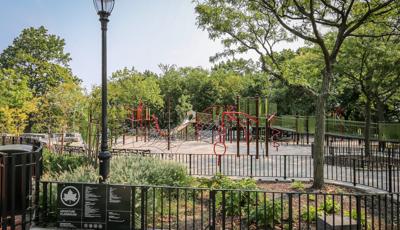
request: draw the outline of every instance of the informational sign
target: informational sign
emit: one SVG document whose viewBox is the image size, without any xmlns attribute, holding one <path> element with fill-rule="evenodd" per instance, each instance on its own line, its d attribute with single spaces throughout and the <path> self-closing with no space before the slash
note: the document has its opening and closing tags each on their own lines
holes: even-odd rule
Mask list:
<svg viewBox="0 0 400 230">
<path fill-rule="evenodd" d="M 114 230 L 126 230 L 131 229 L 132 211 L 131 205 L 132 203 L 132 194 L 130 186 L 122 186 L 99 184 L 62 183 L 58 184 L 58 224 L 60 228 L 83 229 L 106 229 L 111 228 Z"/>
<path fill-rule="evenodd" d="M 131 229 L 131 218 L 132 211 L 131 213 L 132 207 L 131 209 L 132 201 L 132 194 L 130 186 L 114 186 L 110 185 L 108 187 L 107 218 L 107 225 L 112 226 L 113 230 L 120 230 Z"/>
</svg>

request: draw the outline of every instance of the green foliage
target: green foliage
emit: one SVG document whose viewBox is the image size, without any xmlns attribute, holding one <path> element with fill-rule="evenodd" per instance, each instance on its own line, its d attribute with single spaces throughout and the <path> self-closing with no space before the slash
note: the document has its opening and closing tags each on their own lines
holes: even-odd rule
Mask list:
<svg viewBox="0 0 400 230">
<path fill-rule="evenodd" d="M 247 178 L 238 180 L 234 180 L 222 174 L 218 173 L 210 179 L 204 178 L 199 179 L 200 184 L 199 187 L 204 187 L 212 189 L 236 189 L 253 190 L 257 189 L 257 185 L 255 180 L 253 179 Z"/>
<path fill-rule="evenodd" d="M 305 190 L 305 186 L 303 182 L 299 181 L 296 181 L 291 184 L 291 188 L 299 191 L 303 191 Z"/>
<path fill-rule="evenodd" d="M 65 41 L 56 35 L 48 34 L 47 29 L 42 26 L 37 28 L 32 27 L 24 29 L 18 37 L 14 40 L 12 44 L 3 51 L 0 55 L 0 67 L 13 69 L 20 74 L 28 77 L 28 85 L 34 95 L 39 96 L 43 95 L 49 90 L 54 87 L 56 87 L 65 80 L 70 79 L 77 80 L 72 74 L 69 67 L 70 55 L 64 52 Z"/>
<path fill-rule="evenodd" d="M 308 206 L 302 208 L 301 211 L 300 217 L 302 221 L 308 221 L 312 222 L 316 221 L 316 217 L 319 216 L 323 216 L 325 212 L 325 214 L 335 214 L 339 213 L 341 209 L 341 205 L 337 201 L 333 202 L 335 201 L 332 198 L 328 196 L 325 201 L 321 200 L 322 204 L 317 208 L 315 206 L 311 204 Z M 315 200 L 315 195 L 310 195 L 309 198 L 310 202 Z"/>
<path fill-rule="evenodd" d="M 68 175 L 76 169 L 90 165 L 90 161 L 87 157 L 78 155 L 70 155 L 64 154 L 62 155 L 51 152 L 46 149 L 44 149 L 43 154 L 43 170 L 44 174 L 48 174 L 53 175 L 56 177 L 53 179 L 57 179 L 56 175 L 60 175 L 60 173 L 64 173 L 64 171 L 67 176 Z M 78 176 L 76 178 L 81 180 Z"/>
<path fill-rule="evenodd" d="M 274 224 L 276 224 L 280 223 L 281 219 L 282 208 L 280 200 L 270 200 L 266 198 L 266 199 L 262 201 L 256 205 L 250 206 L 249 215 L 249 222 L 255 224 L 253 223 L 257 223 L 257 227 L 258 226 L 266 228 L 268 227 L 272 229 Z M 261 195 L 258 199 L 262 199 Z"/>
<path fill-rule="evenodd" d="M 33 131 L 42 132 L 52 132 L 51 124 L 63 124 L 66 119 L 70 118 L 69 114 L 63 113 L 63 119 L 53 115 L 55 110 L 47 106 L 49 94 L 54 94 L 54 91 L 63 94 L 62 99 L 58 98 L 57 102 L 67 101 L 67 94 L 76 95 L 67 88 L 57 88 L 64 83 L 79 84 L 79 80 L 73 75 L 69 65 L 71 59 L 69 54 L 64 52 L 65 41 L 59 37 L 48 33 L 47 29 L 42 26 L 37 28 L 32 27 L 24 29 L 18 37 L 14 39 L 13 43 L 0 54 L 0 84 L 1 88 L 8 88 L 0 94 L 0 123 L 6 124 L 1 127 L 3 132 L 7 132 L 19 135 L 25 129 L 29 132 Z M 59 108 L 68 109 L 72 109 L 65 104 Z M 31 130 L 36 122 L 36 130 Z M 9 98 L 3 100 L 3 96 Z"/>
<path fill-rule="evenodd" d="M 27 124 L 28 119 L 28 115 L 36 110 L 36 102 L 31 93 L 28 86 L 28 78 L 18 73 L 11 69 L 0 69 L 0 89 L 5 89 L 0 91 L 0 133 L 9 133 L 18 135 L 22 133 Z"/>
<path fill-rule="evenodd" d="M 356 209 L 352 209 L 351 211 L 346 210 L 345 212 L 344 210 L 344 216 L 346 216 L 352 218 L 353 220 L 357 220 L 358 217 L 360 217 L 362 226 L 366 226 L 367 222 L 366 224 L 366 215 L 364 210 L 361 210 L 361 213 L 357 214 L 357 210 Z M 368 228 L 366 229 L 370 229 L 370 223 L 368 223 Z"/>
<path fill-rule="evenodd" d="M 262 192 L 258 190 L 256 182 L 254 179 L 248 179 L 234 180 L 221 174 L 217 174 L 210 179 L 200 179 L 200 187 L 206 187 L 215 191 L 215 199 L 216 207 L 220 215 L 225 209 L 225 214 L 228 216 L 249 216 L 248 222 L 252 224 L 257 222 L 258 226 L 264 226 L 266 223 L 270 228 L 273 222 L 275 223 L 279 223 L 282 209 L 280 200 L 271 200 Z"/>
<path fill-rule="evenodd" d="M 173 162 L 168 162 L 149 157 L 124 157 L 112 158 L 110 169 L 109 182 L 113 184 L 146 185 L 173 186 L 189 186 L 191 183 L 191 177 L 187 175 L 186 168 L 180 164 Z M 91 165 L 83 163 L 81 158 L 77 158 L 72 156 L 62 155 L 61 157 L 50 155 L 53 157 L 46 157 L 45 164 L 47 168 L 45 172 L 50 172 L 48 179 L 69 182 L 79 181 L 82 182 L 98 182 L 98 172 Z"/>
<path fill-rule="evenodd" d="M 315 222 L 316 220 L 317 215 L 320 216 L 324 214 L 321 211 L 317 210 L 315 206 L 311 205 L 307 206 L 309 207 L 303 207 L 301 213 L 301 217 L 300 215 L 301 220 L 307 222 L 307 221 L 311 222 Z"/>
<path fill-rule="evenodd" d="M 341 208 L 339 202 L 335 201 L 330 197 L 328 196 L 319 209 L 319 210 L 323 211 L 328 214 L 334 214 L 339 212 Z"/>
</svg>

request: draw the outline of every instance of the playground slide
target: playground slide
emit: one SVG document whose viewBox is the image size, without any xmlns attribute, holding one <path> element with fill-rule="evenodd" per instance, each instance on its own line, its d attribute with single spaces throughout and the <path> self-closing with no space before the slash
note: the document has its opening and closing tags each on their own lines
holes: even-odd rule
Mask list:
<svg viewBox="0 0 400 230">
<path fill-rule="evenodd" d="M 189 120 L 189 117 L 186 117 L 181 124 L 177 126 L 172 130 L 171 129 L 171 134 L 175 134 L 184 129 L 192 123 L 196 122 L 195 121 L 195 119 L 193 119 Z"/>
</svg>

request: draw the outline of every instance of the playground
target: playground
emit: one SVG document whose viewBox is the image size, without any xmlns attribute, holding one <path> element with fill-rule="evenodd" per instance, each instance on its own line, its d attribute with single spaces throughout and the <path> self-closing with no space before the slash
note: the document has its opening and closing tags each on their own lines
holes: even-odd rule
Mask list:
<svg viewBox="0 0 400 230">
<path fill-rule="evenodd" d="M 116 149 L 126 149 L 149 150 L 154 153 L 175 153 L 229 155 L 253 155 L 257 157 L 273 155 L 311 155 L 311 145 L 314 141 L 315 125 L 315 118 L 311 116 L 299 116 L 277 115 L 277 105 L 269 102 L 267 98 L 256 97 L 252 98 L 237 98 L 237 103 L 233 105 L 217 105 L 211 106 L 200 112 L 189 111 L 184 119 L 175 127 L 168 125 L 161 127 L 159 118 L 153 113 L 141 102 L 138 107 L 129 110 L 129 117 L 120 123 L 127 123 L 126 131 L 112 138 L 111 145 Z M 363 141 L 365 134 L 365 124 L 361 122 L 345 120 L 338 118 L 327 118 L 326 123 L 326 146 L 346 148 L 363 148 Z M 400 138 L 398 131 L 400 127 L 399 123 L 373 123 L 370 134 L 371 146 L 371 152 L 375 149 L 374 145 L 379 144 L 379 150 L 384 151 L 385 146 L 399 148 Z M 171 124 L 170 120 L 164 120 L 162 124 Z M 169 117 L 168 111 L 164 117 Z"/>
</svg>

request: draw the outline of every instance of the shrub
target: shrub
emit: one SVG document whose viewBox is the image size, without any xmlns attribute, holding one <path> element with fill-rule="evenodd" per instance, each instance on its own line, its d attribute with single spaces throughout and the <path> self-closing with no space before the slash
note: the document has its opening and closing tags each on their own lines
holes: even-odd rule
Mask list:
<svg viewBox="0 0 400 230">
<path fill-rule="evenodd" d="M 320 210 L 321 210 L 328 214 L 333 214 L 339 212 L 341 208 L 340 204 L 338 202 L 334 202 L 334 201 L 331 197 L 327 197 L 325 201 L 320 208 Z"/>
<path fill-rule="evenodd" d="M 110 169 L 109 182 L 113 184 L 145 185 L 185 186 L 191 185 L 191 177 L 187 175 L 185 167 L 177 163 L 171 162 L 167 162 L 148 157 L 143 157 L 134 156 L 130 157 L 116 157 L 111 162 Z M 66 182 L 98 182 L 99 179 L 97 170 L 91 165 L 81 165 L 72 170 L 65 170 L 61 172 L 44 175 L 43 180 L 54 180 Z"/>
<path fill-rule="evenodd" d="M 305 189 L 305 184 L 304 186 L 303 182 L 299 181 L 296 181 L 292 183 L 291 186 L 292 189 L 300 191 L 304 191 Z"/>
<path fill-rule="evenodd" d="M 248 217 L 248 223 L 253 224 L 257 222 L 257 226 L 272 227 L 272 223 L 279 223 L 281 218 L 281 213 L 282 209 L 280 200 L 270 200 L 266 195 L 265 198 L 263 192 L 259 191 L 255 180 L 246 178 L 247 179 L 234 180 L 221 174 L 218 174 L 210 179 L 199 179 L 200 187 L 206 187 L 215 190 L 215 202 L 219 215 L 223 215 L 223 202 L 225 199 L 225 205 L 224 207 L 226 216 L 242 216 L 244 219 Z M 230 189 L 227 192 L 226 189 Z M 267 224 L 267 226 L 263 225 Z"/>
<path fill-rule="evenodd" d="M 357 214 L 357 210 L 355 209 L 350 210 L 352 211 L 344 211 L 344 216 L 346 216 L 352 218 L 353 220 L 357 220 L 358 215 Z M 361 223 L 365 228 L 366 224 L 366 215 L 364 210 L 361 210 L 361 213 L 359 214 L 361 219 Z M 368 224 L 368 229 L 370 229 L 370 227 Z"/>
<path fill-rule="evenodd" d="M 273 200 L 265 199 L 265 200 L 258 204 L 258 206 L 250 206 L 249 215 L 249 222 L 252 223 L 256 223 L 257 221 L 257 226 L 261 228 L 268 228 L 272 229 L 274 228 L 274 224 L 280 223 L 281 219 L 282 208 L 281 203 L 279 200 Z"/>
<path fill-rule="evenodd" d="M 305 222 L 309 221 L 310 222 L 315 222 L 316 220 L 316 215 L 320 216 L 324 215 L 323 214 L 321 210 L 317 210 L 315 206 L 311 205 L 307 207 L 303 207 L 302 211 L 301 212 L 301 217 L 300 215 L 301 220 L 305 221 Z"/>
<path fill-rule="evenodd" d="M 191 177 L 187 173 L 186 168 L 181 164 L 174 162 L 161 160 L 149 157 L 132 156 L 130 157 L 122 157 L 114 158 L 111 163 L 110 178 L 110 183 L 118 184 L 145 185 L 174 186 L 178 186 L 182 187 L 191 185 Z"/>
<path fill-rule="evenodd" d="M 316 214 L 319 216 L 323 216 L 324 213 L 329 214 L 334 214 L 340 212 L 341 207 L 339 203 L 334 201 L 331 197 L 327 197 L 325 201 L 321 206 L 317 208 L 313 205 L 309 205 L 307 210 L 307 206 L 302 208 L 301 214 L 300 217 L 302 221 L 308 221 L 312 222 L 316 221 Z M 313 199 L 315 200 L 315 196 L 314 195 Z M 310 196 L 310 201 L 311 199 L 311 194 Z"/>
<path fill-rule="evenodd" d="M 51 152 L 46 149 L 44 149 L 43 154 L 43 170 L 44 174 L 57 174 L 61 173 L 65 171 L 72 171 L 77 168 L 81 166 L 85 166 L 90 165 L 90 160 L 88 157 L 80 155 L 68 155 L 66 154 L 62 155 Z"/>
</svg>

